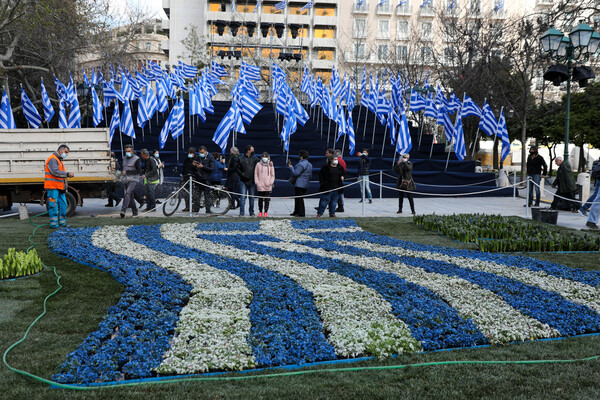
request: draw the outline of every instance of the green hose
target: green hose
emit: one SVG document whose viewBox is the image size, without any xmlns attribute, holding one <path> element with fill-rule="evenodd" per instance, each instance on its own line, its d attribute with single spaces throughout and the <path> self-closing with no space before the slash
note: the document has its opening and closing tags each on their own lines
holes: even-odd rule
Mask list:
<svg viewBox="0 0 600 400">
<path fill-rule="evenodd" d="M 116 388 L 166 384 L 178 382 L 236 381 L 296 376 L 320 373 L 354 372 L 361 371 L 396 370 L 412 367 L 425 367 L 459 365 L 521 365 L 544 364 L 565 364 L 600 360 L 600 355 L 591 356 L 586 358 L 559 360 L 516 360 L 494 361 L 450 361 L 428 362 L 409 364 L 385 366 L 357 367 L 335 368 L 302 370 L 290 372 L 237 376 L 211 377 L 176 377 L 163 379 L 132 382 L 114 383 L 95 386 L 82 386 L 58 383 L 16 368 L 9 365 L 6 359 L 9 352 L 20 344 L 25 341 L 31 329 L 46 313 L 46 304 L 49 299 L 61 290 L 62 286 L 60 282 L 61 276 L 58 275 L 55 267 L 49 267 L 43 264 L 45 269 L 52 269 L 57 279 L 57 289 L 46 297 L 43 302 L 43 311 L 29 326 L 20 340 L 12 344 L 3 354 L 3 362 L 6 367 L 13 372 L 52 386 L 58 388 L 83 391 L 107 388 Z M 27 249 L 27 253 L 38 245 L 33 240 L 37 229 L 49 224 L 36 225 L 33 219 L 48 213 L 43 213 L 30 218 L 30 222 L 36 227 L 28 239 L 33 244 Z"/>
</svg>

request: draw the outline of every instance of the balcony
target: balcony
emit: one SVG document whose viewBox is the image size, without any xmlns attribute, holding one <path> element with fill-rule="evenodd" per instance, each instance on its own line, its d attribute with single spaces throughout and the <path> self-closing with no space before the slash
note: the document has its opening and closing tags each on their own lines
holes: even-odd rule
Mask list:
<svg viewBox="0 0 600 400">
<path fill-rule="evenodd" d="M 367 1 L 363 1 L 365 2 L 359 6 L 357 2 L 355 0 L 353 7 L 353 13 L 358 14 L 368 14 L 369 10 L 369 5 Z"/>
<path fill-rule="evenodd" d="M 169 33 L 170 29 L 170 21 L 168 20 L 162 20 L 161 27 L 163 31 L 167 34 Z"/>
<path fill-rule="evenodd" d="M 332 69 L 335 64 L 335 60 L 319 60 L 313 59 L 312 64 L 313 69 L 329 70 Z"/>
<path fill-rule="evenodd" d="M 337 26 L 338 24 L 338 17 L 334 16 L 315 16 L 314 19 L 314 25 L 333 26 Z"/>
<path fill-rule="evenodd" d="M 396 14 L 399 15 L 412 15 L 412 8 L 409 1 L 406 3 L 400 6 L 396 7 Z"/>
<path fill-rule="evenodd" d="M 163 0 L 162 3 L 162 7 L 165 12 L 168 18 L 170 15 L 170 0 Z"/>
<path fill-rule="evenodd" d="M 377 39 L 382 39 L 386 40 L 390 39 L 390 35 L 389 31 L 382 31 L 377 33 Z"/>
<path fill-rule="evenodd" d="M 420 17 L 434 17 L 435 15 L 435 11 L 432 5 L 426 5 L 426 6 L 420 7 L 420 9 L 419 13 Z"/>
<path fill-rule="evenodd" d="M 378 15 L 391 15 L 393 11 L 389 1 L 380 5 L 377 5 L 376 10 Z"/>
</svg>

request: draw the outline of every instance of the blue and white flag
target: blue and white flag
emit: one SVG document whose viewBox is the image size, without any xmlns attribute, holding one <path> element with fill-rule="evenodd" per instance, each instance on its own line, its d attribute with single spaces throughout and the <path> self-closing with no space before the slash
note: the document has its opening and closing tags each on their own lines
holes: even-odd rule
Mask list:
<svg viewBox="0 0 600 400">
<path fill-rule="evenodd" d="M 136 79 L 140 86 L 141 87 L 147 87 L 150 83 L 150 81 L 147 76 L 142 73 L 138 71 L 136 71 Z"/>
<path fill-rule="evenodd" d="M 149 70 L 153 75 L 154 79 L 158 79 L 162 78 L 165 72 L 159 65 L 152 61 L 149 61 L 148 64 Z"/>
<path fill-rule="evenodd" d="M 35 128 L 36 129 L 40 127 L 42 120 L 42 118 L 37 110 L 21 86 L 21 101 L 23 113 L 29 124 L 31 128 Z"/>
<path fill-rule="evenodd" d="M 130 105 L 127 100 L 124 105 L 123 113 L 120 124 L 120 129 L 123 134 L 134 139 L 136 138 L 135 133 Z"/>
<path fill-rule="evenodd" d="M 67 90 L 63 83 L 55 76 L 54 75 L 54 80 L 56 88 L 57 95 L 59 99 L 64 101 L 68 103 L 70 103 L 68 93 L 67 95 Z"/>
<path fill-rule="evenodd" d="M 179 61 L 179 70 L 182 76 L 186 78 L 194 78 L 198 73 L 198 68 L 191 65 L 186 64 L 181 61 Z"/>
<path fill-rule="evenodd" d="M 159 137 L 159 149 L 162 150 L 167 142 L 168 136 L 172 128 L 172 123 L 173 117 L 176 112 L 175 108 L 174 108 L 169 115 L 162 128 Z"/>
<path fill-rule="evenodd" d="M 493 136 L 496 132 L 498 127 L 498 123 L 490 106 L 487 102 L 485 102 L 482 111 L 482 117 L 479 123 L 479 128 L 483 131 L 489 136 Z"/>
<path fill-rule="evenodd" d="M 93 115 L 93 123 L 94 127 L 97 127 L 103 119 L 103 113 L 102 115 L 103 108 L 102 104 L 100 100 L 94 87 L 92 85 L 91 89 L 92 93 Z"/>
<path fill-rule="evenodd" d="M 305 10 L 310 9 L 313 7 L 313 1 L 309 1 L 300 9 L 300 13 L 301 13 Z"/>
<path fill-rule="evenodd" d="M 145 124 L 148 120 L 149 119 L 147 111 L 145 95 L 141 95 L 138 99 L 137 125 L 141 128 L 143 129 L 145 125 Z"/>
<path fill-rule="evenodd" d="M 206 122 L 206 115 L 204 109 L 203 93 L 198 83 L 197 83 L 189 90 L 190 98 L 190 115 L 197 115 L 202 122 Z M 197 107 L 197 109 L 192 109 L 192 107 Z M 192 113 L 195 112 L 195 114 Z"/>
<path fill-rule="evenodd" d="M 281 133 L 281 138 L 284 142 L 284 147 L 287 152 L 289 152 L 289 145 L 291 136 L 297 129 L 297 125 L 296 114 L 290 101 L 287 106 L 285 122 L 284 123 L 283 129 Z"/>
<path fill-rule="evenodd" d="M 256 115 L 262 109 L 262 105 L 252 96 L 248 92 L 244 87 L 239 87 L 237 95 L 237 101 L 241 114 L 243 120 L 247 125 L 251 124 L 252 120 Z"/>
<path fill-rule="evenodd" d="M 158 103 L 156 95 L 153 90 L 149 83 L 146 87 L 146 94 L 145 98 L 147 115 L 149 120 L 153 117 L 158 108 Z"/>
<path fill-rule="evenodd" d="M 177 105 L 173 108 L 172 113 L 175 112 L 172 122 L 171 127 L 171 135 L 173 139 L 176 139 L 184 133 L 185 121 L 185 114 L 184 103 L 182 98 L 180 98 L 177 103 Z"/>
<path fill-rule="evenodd" d="M 259 8 L 261 4 L 261 0 L 257 0 L 257 3 L 253 12 L 254 13 L 256 13 Z"/>
<path fill-rule="evenodd" d="M 78 100 L 76 95 L 73 100 L 70 104 L 70 108 L 68 120 L 68 124 L 67 129 L 76 129 L 81 128 L 81 114 Z"/>
<path fill-rule="evenodd" d="M 437 120 L 437 124 L 443 126 L 445 132 L 446 140 L 449 144 L 451 142 L 453 138 L 454 126 L 447 112 L 441 111 L 438 114 Z"/>
<path fill-rule="evenodd" d="M 335 67 L 333 67 L 332 74 L 331 73 L 330 89 L 332 93 L 334 101 L 335 100 L 340 96 L 342 92 L 342 88 L 340 78 L 337 71 Z"/>
<path fill-rule="evenodd" d="M 501 138 L 502 142 L 501 159 L 503 163 L 511 151 L 511 145 L 509 135 L 505 118 L 503 110 L 502 109 L 498 122 L 497 135 Z"/>
<path fill-rule="evenodd" d="M 430 97 L 427 97 L 426 102 L 426 106 L 424 116 L 437 119 L 437 113 L 438 113 L 436 105 L 434 99 Z"/>
<path fill-rule="evenodd" d="M 463 127 L 462 118 L 462 111 L 458 113 L 456 125 L 453 134 L 454 148 L 456 156 L 460 161 L 464 160 L 466 156 L 466 148 L 465 144 Z"/>
<path fill-rule="evenodd" d="M 253 66 L 242 61 L 240 72 L 240 77 L 244 77 L 251 80 L 256 81 L 260 80 L 261 78 L 260 72 L 260 68 L 256 66 Z"/>
<path fill-rule="evenodd" d="M 90 82 L 92 86 L 96 86 L 98 83 L 98 76 L 96 75 L 94 67 L 92 67 L 91 78 L 90 77 Z"/>
<path fill-rule="evenodd" d="M 408 0 L 399 0 L 399 1 L 396 7 L 397 8 L 403 5 L 408 3 Z"/>
<path fill-rule="evenodd" d="M 109 129 L 110 135 L 110 141 L 111 143 L 113 138 L 116 130 L 117 128 L 121 129 L 120 128 L 121 121 L 120 123 L 119 103 L 115 101 L 115 104 L 111 120 Z"/>
<path fill-rule="evenodd" d="M 162 112 L 161 113 L 165 112 L 168 108 L 167 91 L 165 87 L 165 84 L 163 79 L 159 79 L 156 81 L 157 91 L 158 111 Z"/>
<path fill-rule="evenodd" d="M 12 110 L 8 96 L 3 87 L 3 94 L 2 99 L 0 105 L 0 129 L 16 129 L 16 125 L 12 111 Z"/>
<path fill-rule="evenodd" d="M 338 134 L 336 139 L 336 143 L 338 142 L 341 137 L 347 134 L 347 120 L 346 113 L 343 107 L 340 107 L 336 121 L 336 122 L 338 126 Z"/>
<path fill-rule="evenodd" d="M 194 115 L 198 115 L 202 113 L 202 108 L 195 90 L 194 90 L 190 86 L 189 93 L 189 114 L 190 116 Z"/>
<path fill-rule="evenodd" d="M 360 105 L 361 104 L 362 106 L 366 106 L 366 97 L 368 96 L 366 88 L 367 84 L 366 75 L 366 68 L 364 68 L 363 73 L 360 89 L 361 101 Z M 362 100 L 364 99 L 365 101 Z"/>
<path fill-rule="evenodd" d="M 135 99 L 135 94 L 127 78 L 124 74 L 121 74 L 121 80 L 122 84 L 120 93 L 123 99 L 126 100 L 131 100 Z"/>
<path fill-rule="evenodd" d="M 350 109 L 350 112 L 355 108 L 356 104 L 356 91 L 354 86 L 352 85 L 351 85 L 349 93 L 347 100 L 347 106 L 349 111 Z"/>
<path fill-rule="evenodd" d="M 44 113 L 44 119 L 48 122 L 50 122 L 55 114 L 55 111 L 53 107 L 50 99 L 44 84 L 43 80 L 42 78 L 41 85 L 41 90 L 42 102 Z"/>
<path fill-rule="evenodd" d="M 390 0 L 380 0 L 377 5 L 378 6 L 380 6 L 388 2 Z"/>
<path fill-rule="evenodd" d="M 396 151 L 400 154 L 404 154 L 409 153 L 412 148 L 412 141 L 405 112 L 403 112 L 401 116 L 401 120 L 399 125 L 398 134 L 396 142 Z"/>
<path fill-rule="evenodd" d="M 415 112 L 425 110 L 425 109 L 427 105 L 426 101 L 420 94 L 413 90 L 412 90 L 411 94 L 409 110 Z"/>
<path fill-rule="evenodd" d="M 58 125 L 60 129 L 66 129 L 68 128 L 68 124 L 66 112 L 66 105 L 64 100 L 60 99 L 59 102 L 59 118 Z"/>
<path fill-rule="evenodd" d="M 69 83 L 66 88 L 67 100 L 68 98 L 68 103 L 73 103 L 76 99 L 77 101 L 77 95 L 76 91 L 75 86 L 72 79 L 71 73 L 69 73 L 69 79 L 70 77 Z"/>
<path fill-rule="evenodd" d="M 349 143 L 349 155 L 353 155 L 355 151 L 356 140 L 355 136 L 355 132 L 353 123 L 352 114 L 353 113 L 349 112 L 348 115 L 347 127 Z"/>
<path fill-rule="evenodd" d="M 427 5 L 431 5 L 432 4 L 432 0 L 423 0 L 423 2 L 420 6 L 420 8 L 423 8 L 427 6 Z"/>
<path fill-rule="evenodd" d="M 83 75 L 83 83 L 89 86 L 90 86 L 90 81 L 87 76 L 85 70 L 86 69 L 82 69 Z"/>
<path fill-rule="evenodd" d="M 134 95 L 134 99 L 138 99 L 142 97 L 143 95 L 142 88 L 136 79 L 132 76 L 128 70 L 126 70 L 126 74 L 129 81 L 130 86 L 133 91 Z"/>
<path fill-rule="evenodd" d="M 463 102 L 462 114 L 462 118 L 469 116 L 475 116 L 481 118 L 482 114 L 482 112 L 478 105 L 467 95 L 465 93 L 465 98 Z"/>
<path fill-rule="evenodd" d="M 231 131 L 235 130 L 241 133 L 246 134 L 241 116 L 241 114 L 236 102 L 232 102 L 231 106 L 217 128 L 213 136 L 212 140 L 221 148 L 222 152 L 226 152 L 227 145 Z"/>
<path fill-rule="evenodd" d="M 504 7 L 504 0 L 497 0 L 496 3 L 496 5 L 494 7 L 494 11 L 498 11 Z"/>
<path fill-rule="evenodd" d="M 219 78 L 228 76 L 229 75 L 226 69 L 217 63 L 213 61 L 211 64 L 212 68 L 211 69 L 211 73 L 217 77 Z"/>
<path fill-rule="evenodd" d="M 275 8 L 277 11 L 281 11 L 285 9 L 287 5 L 287 1 L 285 0 L 280 2 L 279 2 L 275 4 Z"/>
<path fill-rule="evenodd" d="M 447 110 L 450 114 L 454 114 L 457 111 L 462 107 L 462 101 L 452 92 L 450 96 L 450 100 L 448 101 Z"/>
</svg>

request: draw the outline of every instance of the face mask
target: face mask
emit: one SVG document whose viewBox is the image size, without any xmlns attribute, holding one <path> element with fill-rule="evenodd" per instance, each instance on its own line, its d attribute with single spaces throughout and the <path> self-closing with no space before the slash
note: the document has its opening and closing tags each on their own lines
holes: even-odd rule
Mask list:
<svg viewBox="0 0 600 400">
<path fill-rule="evenodd" d="M 256 153 L 253 152 L 251 152 L 250 155 L 252 156 Z"/>
<path fill-rule="evenodd" d="M 333 160 L 332 164 L 335 166 L 336 165 L 338 165 L 338 160 L 336 159 L 337 160 Z"/>
<path fill-rule="evenodd" d="M 205 158 L 206 156 L 206 154 L 205 153 L 201 153 L 198 155 L 202 158 Z"/>
<path fill-rule="evenodd" d="M 130 152 L 126 152 L 126 157 L 132 157 L 132 153 Z"/>
<path fill-rule="evenodd" d="M 61 156 L 62 159 L 66 159 L 68 155 L 67 153 L 62 153 Z"/>
<path fill-rule="evenodd" d="M 190 158 L 190 159 L 194 157 L 194 154 L 188 154 L 188 158 Z"/>
<path fill-rule="evenodd" d="M 268 164 L 269 158 L 263 157 L 262 160 L 262 162 L 266 164 L 267 162 Z"/>
<path fill-rule="evenodd" d="M 155 153 L 154 156 L 155 158 L 159 158 L 159 153 Z"/>
</svg>

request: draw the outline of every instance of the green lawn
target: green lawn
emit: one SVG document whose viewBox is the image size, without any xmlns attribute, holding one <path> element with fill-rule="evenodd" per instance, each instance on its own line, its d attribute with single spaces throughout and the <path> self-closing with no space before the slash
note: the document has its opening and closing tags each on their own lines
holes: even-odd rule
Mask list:
<svg viewBox="0 0 600 400">
<path fill-rule="evenodd" d="M 567 364 L 439 366 L 407 369 L 334 372 L 321 372 L 305 375 L 238 381 L 187 382 L 131 388 L 107 389 L 85 392 L 50 389 L 45 385 L 12 373 L 2 365 L 0 375 L 1 399 L 147 399 L 151 398 L 180 399 L 247 399 L 264 398 L 287 399 L 313 399 L 336 398 L 352 399 L 423 398 L 450 398 L 473 399 L 485 398 L 526 399 L 600 399 L 600 366 L 598 361 Z M 107 273 L 71 262 L 50 253 L 45 244 L 49 229 L 44 227 L 37 232 L 38 253 L 45 263 L 57 267 L 64 287 L 48 304 L 48 313 L 31 332 L 28 340 L 9 355 L 9 362 L 14 366 L 48 378 L 55 372 L 67 354 L 75 349 L 89 333 L 95 330 L 106 309 L 117 302 L 123 290 Z M 399 358 L 345 365 L 341 367 L 392 365 L 449 360 L 511 360 L 583 358 L 600 353 L 600 337 L 583 337 L 564 340 L 406 356 Z M 30 323 L 42 310 L 42 299 L 56 288 L 55 278 L 50 270 L 32 277 L 10 282 L 0 282 L 0 352 L 4 352 L 9 345 L 19 339 Z M 419 243 L 474 249 L 474 244 L 463 244 L 413 226 L 410 218 L 370 219 L 356 219 L 362 227 L 369 231 Z M 0 254 L 11 246 L 24 251 L 28 246 L 27 238 L 33 229 L 31 225 L 15 220 L 3 220 L 0 244 Z M 532 254 L 537 258 L 588 269 L 599 269 L 600 254 Z M 132 220 L 73 218 L 69 222 L 73 227 L 103 224 L 130 224 Z M 135 223 L 189 222 L 189 219 L 138 219 Z M 320 369 L 333 369 L 341 366 L 337 365 Z"/>
</svg>

